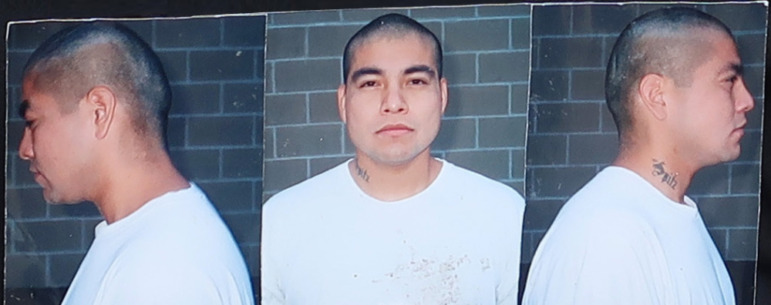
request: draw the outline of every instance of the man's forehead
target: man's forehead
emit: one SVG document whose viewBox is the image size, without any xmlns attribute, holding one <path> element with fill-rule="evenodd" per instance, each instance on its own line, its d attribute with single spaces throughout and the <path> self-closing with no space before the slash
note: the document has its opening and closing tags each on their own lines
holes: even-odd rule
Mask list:
<svg viewBox="0 0 771 305">
<path fill-rule="evenodd" d="M 43 93 L 39 79 L 39 74 L 34 73 L 30 74 L 24 76 L 22 83 L 21 93 L 22 95 L 22 100 L 30 101 L 31 96 Z"/>
<path fill-rule="evenodd" d="M 353 48 L 352 57 L 352 67 L 357 66 L 358 62 L 361 58 L 361 54 L 364 50 L 371 51 L 376 46 L 382 50 L 378 51 L 390 50 L 391 48 L 395 48 L 395 43 L 414 43 L 415 47 L 410 51 L 417 51 L 418 48 L 424 48 L 430 51 L 430 58 L 425 64 L 429 65 L 432 69 L 436 70 L 436 49 L 430 38 L 424 36 L 417 33 L 398 34 L 394 33 L 380 33 L 364 39 Z"/>
<path fill-rule="evenodd" d="M 48 89 L 41 85 L 37 74 L 33 73 L 25 76 L 23 80 L 21 102 L 18 110 L 21 117 L 23 117 L 28 113 L 37 113 L 42 111 L 47 107 L 51 106 L 48 100 L 56 102 L 58 95 L 51 92 L 54 89 Z M 57 103 L 56 103 L 56 106 L 63 106 Z"/>
<path fill-rule="evenodd" d="M 34 75 L 28 75 L 23 78 L 22 84 L 21 93 L 22 102 L 27 101 L 25 102 L 29 103 L 29 97 L 36 91 L 35 84 L 36 76 Z"/>
<path fill-rule="evenodd" d="M 733 72 L 741 72 L 741 59 L 738 53 L 738 48 L 733 38 L 724 33 L 712 31 L 710 34 L 705 34 L 702 39 L 705 43 L 690 50 L 689 54 L 683 54 L 684 57 L 693 59 L 701 57 L 703 59 L 697 64 L 701 69 L 711 63 L 717 65 L 718 73 Z M 697 56 L 693 53 L 701 53 L 701 56 Z"/>
<path fill-rule="evenodd" d="M 39 107 L 33 100 L 32 96 L 36 95 L 36 89 L 34 83 L 34 78 L 25 77 L 23 81 L 21 101 L 19 105 L 18 112 L 20 117 L 25 117 L 27 113 L 35 112 Z"/>
</svg>

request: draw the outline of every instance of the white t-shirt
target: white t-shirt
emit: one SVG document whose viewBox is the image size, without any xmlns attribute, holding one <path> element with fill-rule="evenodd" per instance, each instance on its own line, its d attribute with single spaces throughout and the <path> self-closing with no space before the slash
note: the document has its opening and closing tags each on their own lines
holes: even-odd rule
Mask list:
<svg viewBox="0 0 771 305">
<path fill-rule="evenodd" d="M 423 191 L 409 198 L 393 202 L 382 202 L 364 193 L 356 184 L 349 172 L 347 162 L 273 196 L 263 208 L 262 255 L 262 304 L 315 304 L 319 305 L 374 304 L 516 304 L 517 299 L 521 234 L 524 200 L 516 191 L 500 183 L 443 161 L 443 165 L 438 177 Z"/>
<path fill-rule="evenodd" d="M 230 232 L 204 194 L 198 187 L 191 183 L 191 188 L 167 193 L 150 201 L 128 216 L 109 225 L 105 222 L 99 223 L 95 230 L 95 239 L 75 276 L 62 304 L 80 305 L 97 304 L 109 305 L 162 304 L 254 304 L 254 299 L 248 273 L 243 259 Z"/>
<path fill-rule="evenodd" d="M 603 170 L 566 203 L 538 247 L 530 269 L 523 299 L 523 305 L 548 304 L 639 304 L 643 305 L 734 304 L 734 293 L 729 275 L 693 201 L 686 197 L 684 205 L 670 200 L 637 174 L 624 168 L 611 166 Z"/>
</svg>

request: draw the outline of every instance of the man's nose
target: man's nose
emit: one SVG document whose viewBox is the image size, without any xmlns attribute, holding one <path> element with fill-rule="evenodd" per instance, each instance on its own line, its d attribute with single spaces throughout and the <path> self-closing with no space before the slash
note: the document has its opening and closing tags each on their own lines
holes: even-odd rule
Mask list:
<svg viewBox="0 0 771 305">
<path fill-rule="evenodd" d="M 736 102 L 736 110 L 739 112 L 747 112 L 754 108 L 754 100 L 751 94 L 746 86 L 744 79 L 740 78 L 737 89 L 735 104 Z"/>
<path fill-rule="evenodd" d="M 399 87 L 395 86 L 396 87 L 390 87 L 386 89 L 385 95 L 381 104 L 381 113 L 390 113 L 392 114 L 397 113 L 408 112 L 408 106 L 404 99 L 403 95 Z"/>
<path fill-rule="evenodd" d="M 32 143 L 32 137 L 30 129 L 25 127 L 23 136 L 20 143 L 19 150 L 19 154 L 21 159 L 26 160 L 30 160 L 34 158 L 34 151 Z"/>
</svg>

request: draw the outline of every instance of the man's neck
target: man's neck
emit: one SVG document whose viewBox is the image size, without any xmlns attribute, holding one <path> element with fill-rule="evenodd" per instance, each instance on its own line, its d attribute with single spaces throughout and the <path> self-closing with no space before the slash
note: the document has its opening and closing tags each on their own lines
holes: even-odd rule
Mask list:
<svg viewBox="0 0 771 305">
<path fill-rule="evenodd" d="M 115 166 L 108 170 L 101 184 L 99 193 L 94 196 L 94 201 L 108 224 L 118 221 L 128 216 L 140 208 L 149 201 L 166 193 L 187 188 L 190 186 L 188 182 L 174 167 L 166 154 L 162 153 L 160 157 L 149 160 L 132 160 Z"/>
<path fill-rule="evenodd" d="M 425 151 L 412 160 L 403 164 L 395 165 L 385 164 L 379 163 L 364 156 L 357 154 L 357 157 L 348 164 L 349 171 L 357 185 L 366 193 L 374 198 L 384 201 L 396 201 L 410 197 L 426 189 L 437 177 L 442 167 L 442 163 L 432 157 L 428 151 Z"/>
<path fill-rule="evenodd" d="M 676 156 L 652 149 L 622 149 L 615 161 L 614 160 L 613 165 L 628 169 L 636 173 L 657 189 L 668 198 L 676 202 L 684 203 L 684 199 L 685 193 L 697 169 L 691 168 L 682 160 Z"/>
</svg>

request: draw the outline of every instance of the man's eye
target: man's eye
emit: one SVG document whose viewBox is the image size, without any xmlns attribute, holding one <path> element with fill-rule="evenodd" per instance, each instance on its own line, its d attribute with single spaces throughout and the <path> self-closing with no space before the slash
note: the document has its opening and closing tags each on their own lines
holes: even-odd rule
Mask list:
<svg viewBox="0 0 771 305">
<path fill-rule="evenodd" d="M 733 75 L 726 77 L 724 80 L 724 82 L 729 84 L 732 85 L 738 81 L 740 77 L 739 75 Z"/>
<path fill-rule="evenodd" d="M 421 79 L 412 79 L 411 81 L 410 79 L 410 84 L 415 85 L 422 85 L 427 84 L 427 82 Z"/>
<path fill-rule="evenodd" d="M 377 84 L 376 83 L 375 81 L 367 81 L 363 82 L 360 86 L 361 87 L 373 87 Z"/>
</svg>

